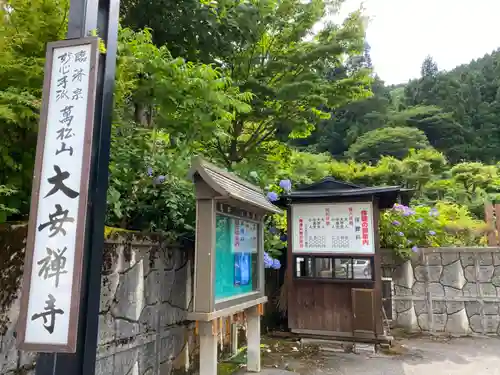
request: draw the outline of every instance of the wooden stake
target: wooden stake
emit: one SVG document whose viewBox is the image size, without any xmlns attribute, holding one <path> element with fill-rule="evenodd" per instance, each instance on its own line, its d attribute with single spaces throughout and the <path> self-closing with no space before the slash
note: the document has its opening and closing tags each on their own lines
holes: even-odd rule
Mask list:
<svg viewBox="0 0 500 375">
<path fill-rule="evenodd" d="M 258 310 L 258 314 L 261 316 L 265 315 L 264 314 L 263 308 L 263 304 L 259 304 L 257 310 Z"/>
</svg>

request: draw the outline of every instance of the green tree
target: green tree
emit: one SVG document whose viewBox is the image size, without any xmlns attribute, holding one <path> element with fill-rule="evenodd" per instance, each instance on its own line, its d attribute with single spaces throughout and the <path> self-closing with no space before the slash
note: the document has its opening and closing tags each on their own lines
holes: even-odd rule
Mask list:
<svg viewBox="0 0 500 375">
<path fill-rule="evenodd" d="M 451 162 L 458 162 L 463 158 L 464 150 L 467 146 L 467 142 L 470 138 L 470 135 L 464 127 L 455 120 L 453 113 L 447 112 L 436 106 L 417 106 L 410 107 L 398 112 L 391 112 L 388 118 L 388 122 L 394 124 L 404 124 L 418 129 L 424 132 L 432 146 L 438 150 L 444 152 Z"/>
<path fill-rule="evenodd" d="M 363 68 L 348 71 L 342 63 L 344 58 L 362 53 L 364 45 L 364 30 L 359 12 L 352 14 L 342 26 L 327 24 L 312 39 L 304 39 L 311 33 L 314 26 L 325 16 L 329 2 L 321 0 L 306 2 L 295 0 L 255 2 L 256 18 L 253 22 L 256 28 L 250 38 L 221 63 L 242 92 L 252 92 L 252 111 L 247 114 L 237 114 L 229 131 L 224 137 L 219 137 L 207 146 L 213 149 L 219 159 L 228 167 L 250 157 L 264 144 L 276 138 L 283 140 L 308 136 L 320 121 L 330 116 L 326 108 L 333 109 L 352 101 L 369 95 L 369 71 Z M 337 70 L 339 74 L 331 74 Z"/>
<path fill-rule="evenodd" d="M 221 57 L 230 55 L 237 46 L 244 43 L 252 32 L 254 8 L 250 2 L 227 0 L 209 2 L 197 0 L 123 0 L 120 4 L 120 13 L 122 26 L 138 31 L 147 28 L 151 29 L 154 43 L 158 46 L 166 46 L 174 58 L 181 57 L 193 62 L 214 63 Z"/>
<path fill-rule="evenodd" d="M 115 101 L 115 122 L 111 152 L 110 173 L 110 185 L 108 193 L 108 224 L 134 230 L 159 230 L 174 233 L 192 234 L 194 222 L 194 198 L 190 182 L 186 178 L 191 156 L 195 153 L 208 154 L 201 144 L 209 141 L 229 128 L 236 115 L 250 111 L 248 102 L 251 98 L 250 93 L 241 93 L 228 77 L 224 76 L 222 70 L 206 64 L 189 62 L 181 58 L 173 58 L 166 46 L 158 47 L 153 44 L 151 34 L 148 30 L 136 32 L 126 28 L 120 30 Z"/>
<path fill-rule="evenodd" d="M 464 162 L 455 165 L 450 170 L 452 178 L 458 183 L 462 184 L 463 187 L 470 197 L 479 189 L 486 189 L 493 181 L 497 176 L 497 168 L 494 166 L 489 166 L 476 162 Z"/>
<path fill-rule="evenodd" d="M 427 56 L 424 60 L 421 67 L 421 74 L 422 78 L 432 78 L 436 77 L 439 71 L 437 64 L 433 59 L 431 56 Z"/>
<path fill-rule="evenodd" d="M 358 138 L 351 146 L 347 152 L 347 155 L 355 160 L 374 163 L 380 159 L 383 155 L 392 156 L 399 159 L 406 157 L 411 149 L 425 149 L 430 147 L 428 140 L 424 133 L 417 129 L 409 127 L 389 127 L 387 128 L 382 128 L 367 132 Z"/>
<path fill-rule="evenodd" d="M 166 46 L 158 47 L 153 44 L 150 32 L 146 30 L 135 32 L 130 29 L 120 29 L 115 101 L 115 113 L 118 120 L 123 123 L 133 122 L 140 127 L 166 130 L 173 139 L 192 145 L 196 142 L 211 139 L 229 128 L 237 113 L 248 113 L 251 109 L 248 103 L 251 98 L 250 93 L 241 93 L 228 77 L 224 76 L 221 70 L 205 64 L 189 62 L 181 58 L 173 58 Z"/>
<path fill-rule="evenodd" d="M 435 106 L 443 109 L 443 113 L 447 114 L 449 126 L 449 114 L 457 124 L 463 128 L 464 142 L 456 142 L 456 146 L 449 152 L 440 147 L 453 159 L 457 160 L 456 155 L 461 159 L 474 161 L 479 160 L 491 163 L 497 160 L 500 156 L 500 132 L 499 108 L 497 94 L 500 87 L 500 52 L 497 51 L 447 72 L 441 72 L 437 75 L 431 74 L 410 82 L 405 88 L 405 103 L 407 107 L 414 106 Z M 441 139 L 445 140 L 451 138 L 445 134 Z M 443 148 L 450 146 L 455 142 L 451 142 Z M 431 135 L 429 139 L 433 143 Z"/>
<path fill-rule="evenodd" d="M 9 0 L 5 2 L 7 7 L 0 7 L 0 68 L 0 132 L 2 136 L 0 140 L 0 185 L 8 186 L 16 192 L 10 190 L 12 194 L 0 194 L 0 206 L 11 208 L 24 215 L 28 212 L 32 181 L 39 115 L 43 82 L 46 42 L 63 39 L 66 29 L 66 17 L 68 9 L 68 2 L 64 0 Z"/>
<path fill-rule="evenodd" d="M 331 111 L 331 118 L 325 120 L 319 123 L 316 128 L 308 138 L 294 140 L 293 144 L 303 148 L 311 147 L 309 149 L 318 152 L 329 152 L 336 157 L 342 157 L 349 147 L 358 137 L 367 132 L 385 126 L 388 121 L 390 99 L 388 95 L 388 90 L 384 87 L 384 83 L 376 75 L 371 85 L 371 89 L 373 96 L 365 99 L 352 102 Z"/>
<path fill-rule="evenodd" d="M 423 194 L 427 183 L 443 173 L 448 164 L 446 157 L 441 153 L 432 148 L 426 148 L 418 150 L 411 149 L 407 157 L 404 158 L 401 162 L 400 172 L 404 180 L 403 185 L 408 188 L 414 189 L 416 192 L 415 196 L 419 197 Z"/>
</svg>

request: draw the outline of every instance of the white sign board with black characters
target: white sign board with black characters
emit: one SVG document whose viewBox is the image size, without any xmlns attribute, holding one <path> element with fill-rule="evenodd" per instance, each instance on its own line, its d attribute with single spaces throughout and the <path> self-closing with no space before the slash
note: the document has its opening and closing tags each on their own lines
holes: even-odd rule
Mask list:
<svg viewBox="0 0 500 375">
<path fill-rule="evenodd" d="M 364 203 L 341 203 L 319 204 L 292 204 L 292 252 L 297 253 L 330 253 L 363 255 L 368 254 L 374 254 L 375 250 L 374 242 L 373 209 L 372 203 L 368 202 Z"/>
<path fill-rule="evenodd" d="M 258 224 L 247 220 L 233 219 L 232 222 L 233 229 L 232 242 L 233 242 L 232 246 L 235 253 L 257 253 L 258 247 Z"/>
<path fill-rule="evenodd" d="M 44 352 L 75 352 L 79 305 L 89 181 L 98 50 L 97 37 L 51 43 L 48 44 L 45 74 L 44 93 L 33 186 L 30 219 L 18 336 L 18 347 L 24 350 Z"/>
</svg>

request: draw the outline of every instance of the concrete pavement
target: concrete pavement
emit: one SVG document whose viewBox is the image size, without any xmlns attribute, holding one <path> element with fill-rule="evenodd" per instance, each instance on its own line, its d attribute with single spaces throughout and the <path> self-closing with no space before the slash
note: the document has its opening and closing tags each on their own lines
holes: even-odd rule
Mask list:
<svg viewBox="0 0 500 375">
<path fill-rule="evenodd" d="M 402 354 L 393 355 L 375 354 L 370 355 L 347 353 L 329 353 L 319 352 L 315 358 L 299 359 L 282 355 L 280 363 L 274 364 L 279 368 L 264 368 L 260 375 L 291 375 L 295 374 L 308 375 L 448 375 L 500 375 L 500 338 L 460 338 L 448 340 L 425 338 L 400 339 L 397 343 L 402 344 Z M 286 367 L 289 371 L 282 369 Z"/>
</svg>

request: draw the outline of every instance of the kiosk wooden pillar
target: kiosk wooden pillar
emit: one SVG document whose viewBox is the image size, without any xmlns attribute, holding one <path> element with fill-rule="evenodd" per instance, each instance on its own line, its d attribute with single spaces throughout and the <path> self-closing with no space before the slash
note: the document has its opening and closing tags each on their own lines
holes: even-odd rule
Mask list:
<svg viewBox="0 0 500 375">
<path fill-rule="evenodd" d="M 382 286 L 379 247 L 378 222 L 380 209 L 392 207 L 397 201 L 402 189 L 396 186 L 388 187 L 365 187 L 326 178 L 320 182 L 300 188 L 283 197 L 282 203 L 288 206 L 287 212 L 289 237 L 287 259 L 288 307 L 288 326 L 294 333 L 344 339 L 355 341 L 384 341 L 385 335 L 382 316 Z"/>
<path fill-rule="evenodd" d="M 217 339 L 221 326 L 218 322 L 221 318 L 244 314 L 248 325 L 248 344 L 247 367 L 250 372 L 260 372 L 260 317 L 263 305 L 267 300 L 264 288 L 264 218 L 267 213 L 280 213 L 281 210 L 269 202 L 261 190 L 234 175 L 222 170 L 198 158 L 193 161 L 193 166 L 190 174 L 195 184 L 197 204 L 194 292 L 193 310 L 188 314 L 188 319 L 196 321 L 200 338 L 200 375 L 217 375 Z"/>
</svg>

